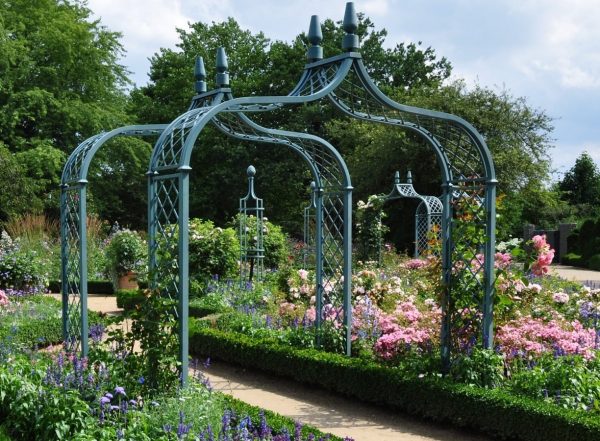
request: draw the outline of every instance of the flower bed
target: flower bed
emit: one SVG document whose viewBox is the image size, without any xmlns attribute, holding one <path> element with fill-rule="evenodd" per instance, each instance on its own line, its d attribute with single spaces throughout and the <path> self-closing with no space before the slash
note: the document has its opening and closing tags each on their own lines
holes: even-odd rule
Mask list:
<svg viewBox="0 0 600 441">
<path fill-rule="evenodd" d="M 161 298 L 146 291 L 138 311 L 132 314 L 131 333 L 116 329 L 111 332 L 107 341 L 103 341 L 104 325 L 98 322 L 90 327 L 91 347 L 88 359 L 53 350 L 33 351 L 29 349 L 57 340 L 55 333 L 61 333 L 60 302 L 48 297 L 7 295 L 0 290 L 0 440 L 7 441 L 38 439 L 93 440 L 215 440 L 219 439 L 276 440 L 340 440 L 272 413 L 266 412 L 212 391 L 209 383 L 199 369 L 187 388 L 179 388 L 176 365 L 172 352 L 173 342 L 167 319 L 163 326 L 158 318 L 173 305 L 163 303 Z M 133 341 L 140 341 L 140 353 L 131 351 Z M 92 324 L 98 316 L 91 312 Z M 146 319 L 152 320 L 153 327 L 149 328 Z M 6 328 L 13 329 L 4 335 L 1 331 Z"/>
<path fill-rule="evenodd" d="M 384 268 L 369 263 L 356 267 L 353 277 L 353 360 L 338 358 L 333 353 L 343 353 L 342 309 L 326 302 L 323 312 L 323 328 L 318 332 L 315 327 L 314 274 L 302 268 L 285 268 L 262 288 L 262 302 L 244 306 L 244 302 L 230 302 L 229 310 L 207 320 L 197 321 L 191 328 L 191 347 L 198 352 L 236 363 L 291 377 L 363 399 L 395 406 L 405 411 L 469 426 L 500 436 L 514 436 L 520 439 L 542 439 L 544 434 L 531 432 L 529 425 L 521 426 L 521 421 L 544 421 L 544 425 L 566 424 L 562 439 L 594 439 L 600 419 L 600 291 L 548 275 L 553 252 L 541 235 L 525 245 L 515 241 L 501 245 L 496 255 L 495 346 L 493 350 L 481 350 L 480 335 L 475 325 L 481 316 L 466 303 L 455 311 L 457 322 L 465 325 L 452 333 L 453 353 L 450 366 L 443 377 L 440 353 L 440 263 L 438 259 L 404 259 L 384 254 Z M 469 263 L 458 262 L 460 273 L 481 277 L 483 255 L 475 255 Z M 491 407 L 502 414 L 497 425 L 476 416 L 484 404 Z M 458 302 L 471 297 L 472 280 L 466 283 L 459 281 L 455 293 Z M 419 396 L 424 380 L 433 389 L 424 397 Z M 325 286 L 326 297 L 335 296 L 337 287 Z M 222 296 L 236 296 L 221 285 Z M 415 405 L 413 401 L 421 401 L 433 412 Z M 369 366 L 366 372 L 353 363 Z M 462 407 L 463 400 L 471 400 L 471 405 Z M 584 429 L 572 429 L 582 422 Z"/>
</svg>

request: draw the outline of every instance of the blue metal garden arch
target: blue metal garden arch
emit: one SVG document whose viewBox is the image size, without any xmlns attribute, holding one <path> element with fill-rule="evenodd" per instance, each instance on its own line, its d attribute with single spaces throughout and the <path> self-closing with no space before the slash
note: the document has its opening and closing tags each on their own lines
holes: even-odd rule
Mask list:
<svg viewBox="0 0 600 441">
<path fill-rule="evenodd" d="M 166 128 L 167 124 L 156 124 L 154 125 L 135 125 L 122 127 L 95 135 L 82 142 L 70 155 L 63 169 L 61 180 L 60 208 L 61 212 L 61 281 L 63 337 L 68 351 L 79 351 L 85 356 L 88 351 L 88 332 L 87 309 L 88 285 L 87 256 L 87 196 L 88 174 L 91 163 L 97 151 L 110 140 L 120 136 L 157 136 Z"/>
<path fill-rule="evenodd" d="M 176 119 L 163 134 L 155 146 L 150 167 L 151 182 L 150 201 L 157 207 L 165 202 L 169 203 L 169 212 L 176 210 L 179 227 L 179 274 L 172 279 L 171 287 L 178 296 L 186 296 L 187 256 L 181 251 L 188 248 L 184 231 L 188 216 L 187 209 L 188 176 L 191 153 L 198 137 L 206 125 L 217 118 L 236 118 L 236 133 L 252 134 L 257 129 L 244 113 L 274 110 L 282 106 L 311 102 L 326 97 L 338 108 L 351 117 L 400 127 L 419 134 L 434 150 L 441 170 L 444 211 L 442 226 L 442 256 L 445 287 L 442 303 L 444 314 L 442 330 L 442 356 L 446 363 L 450 357 L 452 321 L 461 319 L 466 311 L 474 311 L 468 319 L 476 323 L 480 312 L 484 320 L 478 326 L 484 347 L 492 347 L 492 307 L 494 275 L 493 258 L 495 235 L 495 195 L 496 179 L 491 155 L 481 135 L 467 122 L 453 115 L 399 104 L 384 95 L 370 79 L 358 50 L 358 20 L 352 3 L 348 3 L 344 19 L 344 54 L 322 60 L 321 33 L 317 16 L 312 16 L 309 37 L 311 45 L 308 51 L 309 63 L 296 87 L 288 96 L 232 98 L 217 104 L 193 109 Z M 470 199 L 476 196 L 486 201 L 471 211 L 472 223 L 483 233 L 477 238 L 465 238 L 459 228 L 460 208 L 470 203 Z M 473 305 L 453 304 L 460 280 L 471 279 L 478 286 L 472 291 Z M 346 319 L 350 320 L 349 267 L 345 265 L 343 278 Z M 483 269 L 472 271 L 470 265 L 473 257 L 483 251 L 485 258 Z M 226 65 L 222 64 L 218 67 L 217 86 L 228 86 Z M 269 129 L 264 129 L 269 136 L 287 138 L 290 133 Z M 345 239 L 343 247 L 344 261 L 350 259 L 349 244 Z M 349 175 L 343 193 L 345 199 L 349 197 Z M 301 135 L 299 143 L 305 143 L 310 139 L 310 135 Z M 333 160 L 343 164 L 341 157 L 334 153 Z M 177 208 L 173 203 L 172 196 L 176 192 Z M 349 219 L 349 212 L 344 209 L 344 220 Z M 152 222 L 161 223 L 157 218 L 151 216 Z"/>
</svg>

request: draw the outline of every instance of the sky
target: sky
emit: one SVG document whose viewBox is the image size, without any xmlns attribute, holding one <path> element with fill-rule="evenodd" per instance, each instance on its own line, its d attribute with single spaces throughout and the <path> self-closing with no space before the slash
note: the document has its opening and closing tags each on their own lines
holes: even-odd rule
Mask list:
<svg viewBox="0 0 600 441">
<path fill-rule="evenodd" d="M 430 46 L 452 63 L 454 78 L 464 78 L 469 86 L 477 84 L 498 91 L 506 90 L 515 97 L 525 97 L 530 106 L 544 111 L 554 119 L 554 147 L 550 152 L 555 170 L 554 179 L 560 179 L 573 165 L 577 157 L 585 150 L 600 164 L 600 24 L 600 0 L 355 0 L 356 10 L 370 17 L 377 29 L 385 28 L 389 33 L 385 43 L 391 47 L 401 42 L 422 42 L 424 47 Z M 337 20 L 343 19 L 345 0 L 88 0 L 88 6 L 106 27 L 123 34 L 122 43 L 127 53 L 121 61 L 132 73 L 131 78 L 138 87 L 148 82 L 149 58 L 163 47 L 175 49 L 178 39 L 177 28 L 188 29 L 188 23 L 221 21 L 233 16 L 242 27 L 255 33 L 261 31 L 272 40 L 290 41 L 301 32 L 307 31 L 311 15 L 317 14 L 322 22 L 326 18 Z"/>
</svg>

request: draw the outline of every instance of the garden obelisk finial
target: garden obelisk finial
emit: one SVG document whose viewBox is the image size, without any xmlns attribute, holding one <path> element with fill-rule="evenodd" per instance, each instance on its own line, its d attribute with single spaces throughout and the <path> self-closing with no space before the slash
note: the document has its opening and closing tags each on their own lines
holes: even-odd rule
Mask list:
<svg viewBox="0 0 600 441">
<path fill-rule="evenodd" d="M 320 60 L 323 58 L 323 48 L 319 45 L 322 41 L 323 37 L 320 23 L 317 15 L 312 15 L 311 18 L 308 35 L 308 39 L 311 46 L 309 47 L 307 57 L 309 62 L 312 62 Z"/>
<path fill-rule="evenodd" d="M 224 87 L 228 87 L 229 83 L 228 62 L 226 53 L 224 47 L 220 47 L 217 49 L 216 62 L 216 67 L 217 71 L 216 80 L 216 88 Z"/>
<path fill-rule="evenodd" d="M 358 17 L 355 10 L 353 2 L 347 2 L 346 6 L 343 23 L 343 28 L 347 35 L 344 35 L 342 47 L 344 51 L 349 52 L 357 51 L 359 48 L 359 39 L 356 33 L 358 29 Z"/>
<path fill-rule="evenodd" d="M 203 58 L 199 56 L 196 58 L 194 72 L 196 82 L 195 83 L 195 90 L 198 94 L 207 92 L 206 77 L 206 73 Z"/>
</svg>

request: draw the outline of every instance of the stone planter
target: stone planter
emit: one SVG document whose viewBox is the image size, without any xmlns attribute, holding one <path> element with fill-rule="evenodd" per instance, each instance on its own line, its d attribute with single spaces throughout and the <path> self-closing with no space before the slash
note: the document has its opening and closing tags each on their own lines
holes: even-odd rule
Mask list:
<svg viewBox="0 0 600 441">
<path fill-rule="evenodd" d="M 137 274 L 131 271 L 126 274 L 118 278 L 117 283 L 117 289 L 138 289 L 139 287 L 137 278 Z"/>
</svg>

